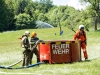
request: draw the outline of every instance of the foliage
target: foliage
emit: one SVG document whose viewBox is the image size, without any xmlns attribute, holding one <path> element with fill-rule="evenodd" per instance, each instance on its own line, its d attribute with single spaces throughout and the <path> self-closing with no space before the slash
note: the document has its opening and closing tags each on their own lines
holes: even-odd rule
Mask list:
<svg viewBox="0 0 100 75">
<path fill-rule="evenodd" d="M 93 17 L 95 21 L 94 26 L 94 30 L 97 30 L 97 23 L 99 22 L 100 18 L 100 7 L 99 3 L 100 5 L 100 0 L 79 0 L 82 2 L 88 2 L 90 5 L 90 13 L 92 17 L 92 19 Z"/>
<path fill-rule="evenodd" d="M 48 22 L 48 18 L 42 13 L 41 12 L 37 19 L 38 20 L 44 21 Z"/>
<path fill-rule="evenodd" d="M 85 11 L 84 10 L 81 12 L 81 21 L 80 24 L 82 24 L 85 25 L 85 29 L 88 31 L 89 31 L 90 24 L 92 26 L 93 24 L 91 22 L 92 20 L 91 17 L 90 17 L 91 15 L 89 15 L 89 11 L 88 10 L 85 10 Z M 92 24 L 92 25 L 91 24 Z"/>
<path fill-rule="evenodd" d="M 2 31 L 7 30 L 8 26 L 8 12 L 6 4 L 4 1 L 5 0 L 0 0 L 0 31 Z"/>
<path fill-rule="evenodd" d="M 61 26 L 66 26 L 66 21 L 67 21 L 69 16 L 73 15 L 74 12 L 78 12 L 72 7 L 64 6 L 58 6 L 60 7 L 55 7 L 48 12 L 47 16 L 49 20 L 50 24 L 51 24 L 56 27 L 59 25 L 59 22 Z"/>
<path fill-rule="evenodd" d="M 54 3 L 50 0 L 39 0 L 38 2 L 37 0 L 38 6 L 35 7 L 40 10 L 41 13 L 46 13 L 53 7 L 52 3 Z"/>
<path fill-rule="evenodd" d="M 75 32 L 75 30 L 74 30 L 77 25 L 78 23 L 79 25 L 80 19 L 76 17 L 80 16 L 78 14 L 81 12 L 76 12 L 78 13 L 75 13 L 69 17 L 68 18 L 66 21 L 66 26 L 70 29 Z"/>
<path fill-rule="evenodd" d="M 25 7 L 29 6 L 28 5 L 28 3 L 29 5 L 31 0 L 16 0 L 17 4 L 18 2 L 17 6 L 18 4 L 17 9 L 17 15 L 21 13 L 25 13 Z"/>
<path fill-rule="evenodd" d="M 85 1 L 90 3 L 90 5 L 86 8 L 88 9 L 82 10 L 77 10 L 73 7 L 67 5 L 63 6 L 64 5 L 60 6 L 53 5 L 53 1 L 51 0 L 35 0 L 37 1 L 29 0 L 6 0 L 2 1 L 2 0 L 0 2 L 2 3 L 1 6 L 2 7 L 0 11 L 1 15 L 3 12 L 3 14 L 4 15 L 0 16 L 1 20 L 0 18 L 1 24 L 0 24 L 1 26 L 0 31 L 11 30 L 27 28 L 29 29 L 30 28 L 36 28 L 35 22 L 38 20 L 49 23 L 50 24 L 54 26 L 55 27 L 66 27 L 66 26 L 72 30 L 74 28 L 78 26 L 76 25 L 84 24 L 86 29 L 89 30 L 89 27 L 94 26 L 95 26 L 94 28 L 96 29 L 100 22 L 99 21 L 99 15 L 100 13 L 98 9 L 98 0 L 79 0 L 84 2 Z M 24 20 L 20 20 L 20 24 L 18 24 L 18 18 L 16 19 L 14 19 L 21 14 L 26 14 L 30 16 L 25 16 L 30 20 L 30 24 L 29 21 L 24 21 L 29 23 L 24 23 L 26 24 L 29 26 L 23 27 L 26 25 L 21 25 L 21 21 L 24 22 L 22 21 Z"/>
<path fill-rule="evenodd" d="M 16 7 L 14 4 L 15 0 L 11 1 L 13 0 L 5 0 L 6 5 L 8 10 L 8 30 L 14 30 L 15 28 L 14 19 Z"/>
<path fill-rule="evenodd" d="M 19 16 L 15 16 L 15 21 L 16 19 L 15 25 L 16 23 L 16 29 L 25 29 L 34 28 L 35 26 L 33 19 L 31 18 L 29 14 L 24 13 L 22 14 L 17 15 Z"/>
</svg>

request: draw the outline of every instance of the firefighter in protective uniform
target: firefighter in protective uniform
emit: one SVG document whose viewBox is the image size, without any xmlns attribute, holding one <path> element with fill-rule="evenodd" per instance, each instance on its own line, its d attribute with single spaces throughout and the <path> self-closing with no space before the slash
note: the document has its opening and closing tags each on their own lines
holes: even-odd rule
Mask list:
<svg viewBox="0 0 100 75">
<path fill-rule="evenodd" d="M 84 30 L 84 25 L 80 25 L 79 28 L 79 30 L 75 33 L 74 38 L 74 40 L 80 40 L 81 44 L 81 48 L 82 48 L 85 60 L 88 60 L 88 56 L 86 48 L 86 40 L 87 40 L 86 36 L 86 32 Z"/>
<path fill-rule="evenodd" d="M 21 40 L 21 44 L 23 56 L 22 66 L 24 67 L 29 65 L 29 58 L 30 48 L 29 50 L 30 46 L 28 37 L 30 36 L 30 32 L 29 31 L 25 31 L 25 32 Z"/>
<path fill-rule="evenodd" d="M 34 32 L 32 32 L 32 35 L 30 41 L 30 50 L 31 50 L 29 63 L 30 63 L 31 66 L 32 62 L 33 54 L 35 54 L 37 59 L 37 64 L 39 62 L 38 51 L 37 46 L 39 39 L 37 36 L 38 35 Z"/>
</svg>

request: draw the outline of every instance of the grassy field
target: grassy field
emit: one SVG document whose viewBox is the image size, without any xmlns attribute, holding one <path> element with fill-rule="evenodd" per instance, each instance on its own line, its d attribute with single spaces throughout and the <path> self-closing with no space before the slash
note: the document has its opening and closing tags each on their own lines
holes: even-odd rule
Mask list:
<svg viewBox="0 0 100 75">
<path fill-rule="evenodd" d="M 89 57 L 89 59 L 92 61 L 88 62 L 77 62 L 65 64 L 43 64 L 39 66 L 30 68 L 22 69 L 16 69 L 12 70 L 4 69 L 0 69 L 0 75 L 24 75 L 22 74 L 27 75 L 100 75 L 100 66 L 99 68 L 100 64 L 100 50 L 99 52 L 100 48 L 100 42 L 99 44 L 100 36 L 100 31 L 96 31 L 90 30 L 90 32 L 87 32 L 87 40 L 88 38 L 87 45 L 87 50 Z M 20 40 L 18 38 L 23 34 L 25 30 L 21 30 L 17 31 L 9 31 L 1 33 L 0 34 L 0 66 L 5 66 L 10 65 L 20 60 L 21 58 L 22 60 L 22 53 L 20 45 Z M 74 32 L 73 32 L 70 30 L 66 28 L 62 28 L 64 32 L 63 35 L 60 36 L 59 33 L 59 28 L 54 28 L 50 29 L 29 29 L 30 32 L 34 32 L 33 31 L 37 32 L 38 36 L 41 40 L 72 40 L 73 38 Z M 34 54 L 33 63 L 33 64 L 36 63 L 36 58 Z M 21 66 L 21 63 L 20 63 L 15 67 Z M 84 61 L 83 54 L 82 52 L 82 60 Z"/>
</svg>

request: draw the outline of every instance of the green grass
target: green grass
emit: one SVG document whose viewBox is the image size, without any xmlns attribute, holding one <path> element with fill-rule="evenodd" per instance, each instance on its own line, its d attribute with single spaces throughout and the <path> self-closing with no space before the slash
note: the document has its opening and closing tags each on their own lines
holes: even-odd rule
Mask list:
<svg viewBox="0 0 100 75">
<path fill-rule="evenodd" d="M 93 30 L 90 30 L 90 32 L 87 32 L 87 37 L 88 41 L 87 46 L 87 51 L 89 56 L 90 62 L 77 62 L 65 64 L 43 64 L 38 67 L 34 67 L 25 69 L 18 69 L 12 70 L 4 69 L 0 69 L 0 75 L 23 75 L 21 74 L 30 75 L 100 75 L 100 66 L 99 68 L 100 64 L 100 52 L 99 48 L 100 50 L 100 45 L 99 41 L 100 37 L 98 36 L 100 36 L 100 32 L 98 31 L 94 32 Z M 23 34 L 25 30 L 20 30 L 16 31 L 9 31 L 1 33 L 0 34 L 0 64 L 1 66 L 5 66 L 10 65 L 18 61 L 22 58 L 22 53 L 20 45 L 20 40 L 18 38 Z M 43 40 L 72 40 L 73 38 L 74 32 L 73 32 L 70 30 L 66 28 L 63 28 L 64 33 L 63 34 L 62 36 L 59 36 L 59 28 L 54 28 L 50 29 L 29 29 L 30 32 L 34 32 L 33 31 L 37 32 L 38 37 Z M 33 64 L 36 63 L 36 58 L 34 54 L 33 63 Z M 21 63 L 20 63 L 15 67 L 21 66 Z M 82 60 L 84 60 L 83 56 L 83 52 L 82 55 Z M 55 34 L 56 32 L 56 36 Z"/>
</svg>

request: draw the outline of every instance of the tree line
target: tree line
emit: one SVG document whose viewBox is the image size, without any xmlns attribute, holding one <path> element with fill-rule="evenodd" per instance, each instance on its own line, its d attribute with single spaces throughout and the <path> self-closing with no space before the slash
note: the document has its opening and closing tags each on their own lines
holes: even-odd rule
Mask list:
<svg viewBox="0 0 100 75">
<path fill-rule="evenodd" d="M 94 30 L 97 30 L 97 25 L 99 25 L 99 15 L 100 17 L 98 10 L 99 9 L 96 9 L 98 5 L 97 4 L 99 3 L 92 0 L 87 1 L 87 2 L 91 1 L 90 4 L 92 4 L 88 6 L 87 9 L 83 10 L 77 10 L 73 7 L 67 5 L 63 6 L 64 5 L 60 6 L 53 5 L 53 1 L 49 0 L 40 0 L 36 1 L 30 0 L 0 0 L 0 32 L 5 31 L 12 30 L 29 29 L 35 29 L 36 27 L 36 23 L 34 23 L 38 20 L 48 23 L 54 26 L 55 27 L 59 26 L 60 25 L 64 27 L 67 27 L 71 29 L 72 31 L 77 25 L 84 24 L 86 29 L 86 30 L 90 30 L 88 28 L 92 26 L 94 26 Z M 98 3 L 93 6 L 93 2 L 95 3 Z M 81 0 L 83 2 L 87 0 L 82 0 Z"/>
</svg>

